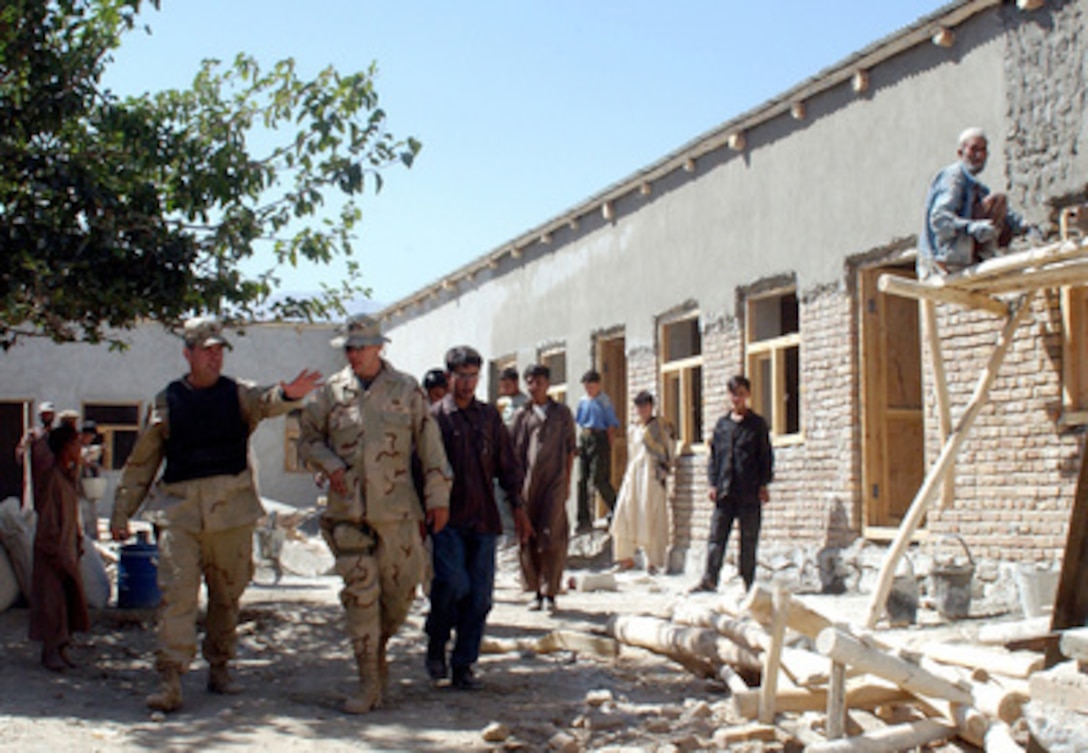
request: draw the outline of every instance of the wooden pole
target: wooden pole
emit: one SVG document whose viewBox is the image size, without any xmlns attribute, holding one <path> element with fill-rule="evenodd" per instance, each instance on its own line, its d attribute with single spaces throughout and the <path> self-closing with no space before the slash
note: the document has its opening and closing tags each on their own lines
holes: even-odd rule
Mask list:
<svg viewBox="0 0 1088 753">
<path fill-rule="evenodd" d="M 827 741 L 810 745 L 805 748 L 806 753 L 890 753 L 909 750 L 936 741 L 953 737 L 956 733 L 956 728 L 947 721 L 937 719 L 927 718 L 904 724 L 891 726 L 855 737 Z"/>
<path fill-rule="evenodd" d="M 843 629 L 832 627 L 821 632 L 817 639 L 816 646 L 819 651 L 836 661 L 884 678 L 915 694 L 944 699 L 969 706 L 973 702 L 969 690 L 904 659 L 866 645 Z"/>
<path fill-rule="evenodd" d="M 844 736 L 846 713 L 845 664 L 833 660 L 831 667 L 831 674 L 828 686 L 826 731 L 828 739 L 834 740 Z"/>
<path fill-rule="evenodd" d="M 711 628 L 745 649 L 757 654 L 767 651 L 771 644 L 771 636 L 761 624 L 748 617 L 731 617 L 715 611 L 709 607 L 682 602 L 673 613 L 672 620 L 680 624 Z M 781 668 L 797 685 L 807 686 L 826 683 L 830 664 L 824 657 L 808 650 L 783 646 L 781 654 Z"/>
<path fill-rule="evenodd" d="M 1011 272 L 1058 263 L 1084 256 L 1085 248 L 1084 244 L 1071 241 L 1063 241 L 1046 246 L 997 257 L 987 260 L 956 273 L 947 275 L 944 279 L 945 286 L 968 287 L 981 280 L 1003 277 L 1011 277 Z"/>
<path fill-rule="evenodd" d="M 982 310 L 1001 316 L 1006 316 L 1009 310 L 1006 303 L 983 294 L 970 292 L 958 288 L 921 282 L 892 274 L 882 274 L 878 281 L 878 289 L 887 294 L 929 302 L 938 301 L 956 304 L 970 308 Z"/>
<path fill-rule="evenodd" d="M 777 693 L 780 662 L 785 633 L 788 612 L 790 607 L 789 596 L 783 584 L 775 583 L 773 594 L 774 616 L 772 620 L 770 634 L 770 645 L 764 653 L 764 662 L 762 674 L 759 721 L 764 724 L 772 724 L 775 714 L 775 698 Z"/>
<path fill-rule="evenodd" d="M 989 359 L 981 374 L 977 385 L 954 430 L 944 445 L 936 462 L 930 470 L 904 518 L 890 547 L 878 577 L 877 583 L 870 603 L 866 626 L 872 629 L 883 615 L 897 565 L 928 508 L 930 501 L 943 483 L 946 475 L 952 467 L 954 460 L 978 414 L 987 401 L 990 389 L 997 375 L 998 370 L 1011 344 L 1016 330 L 1029 311 L 1031 294 L 1022 297 L 1003 327 Z"/>
<path fill-rule="evenodd" d="M 852 709 L 872 709 L 885 704 L 909 701 L 914 697 L 909 692 L 886 680 L 869 675 L 863 675 L 846 681 L 845 707 Z M 828 691 L 821 688 L 788 688 L 779 690 L 776 699 L 776 710 L 779 714 L 822 710 L 827 708 Z M 734 693 L 732 700 L 734 709 L 741 718 L 755 719 L 759 713 L 760 692 L 757 688 Z"/>
<path fill-rule="evenodd" d="M 684 656 L 705 662 L 717 664 L 723 663 L 751 670 L 759 670 L 762 664 L 754 655 L 710 629 L 677 626 L 669 621 L 653 617 L 616 615 L 608 622 L 608 633 L 622 643 L 648 649 L 671 657 Z"/>
<path fill-rule="evenodd" d="M 1066 544 L 1050 628 L 1054 630 L 1083 626 L 1088 618 L 1088 580 L 1084 576 L 1088 563 L 1088 463 L 1082 450 L 1081 464 L 1071 512 Z M 1049 668 L 1060 662 L 1061 656 L 1053 646 L 1046 652 L 1046 664 Z"/>
<path fill-rule="evenodd" d="M 806 604 L 796 597 L 791 597 L 786 627 L 814 639 L 820 632 L 833 624 L 831 619 Z M 753 584 L 745 601 L 741 606 L 741 610 L 765 625 L 771 624 L 774 613 L 772 592 L 764 586 Z"/>
<path fill-rule="evenodd" d="M 951 432 L 951 414 L 946 372 L 937 321 L 935 303 L 929 299 L 920 302 L 924 332 L 928 343 L 933 374 L 933 384 L 937 405 L 939 440 L 942 446 L 946 443 Z M 942 489 L 941 508 L 948 508 L 954 499 L 954 470 L 950 469 Z"/>
</svg>

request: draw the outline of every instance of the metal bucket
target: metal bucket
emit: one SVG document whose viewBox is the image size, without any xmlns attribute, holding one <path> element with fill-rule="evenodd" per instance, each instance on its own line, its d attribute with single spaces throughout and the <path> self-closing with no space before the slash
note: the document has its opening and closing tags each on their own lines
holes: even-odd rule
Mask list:
<svg viewBox="0 0 1088 753">
<path fill-rule="evenodd" d="M 891 626 L 902 626 L 914 624 L 916 620 L 919 601 L 919 590 L 913 564 L 909 556 L 904 555 L 903 560 L 906 564 L 908 572 L 902 574 L 898 573 L 894 576 L 891 588 L 888 595 L 885 606 Z"/>
<path fill-rule="evenodd" d="M 934 549 L 934 565 L 932 573 L 936 609 L 942 617 L 952 620 L 962 619 L 968 616 L 970 609 L 972 580 L 976 565 L 971 554 L 962 537 L 956 534 L 945 534 L 938 539 Z M 967 564 L 957 564 L 953 555 L 943 562 L 939 555 L 939 544 L 948 539 L 953 539 L 959 543 L 967 557 Z"/>
</svg>

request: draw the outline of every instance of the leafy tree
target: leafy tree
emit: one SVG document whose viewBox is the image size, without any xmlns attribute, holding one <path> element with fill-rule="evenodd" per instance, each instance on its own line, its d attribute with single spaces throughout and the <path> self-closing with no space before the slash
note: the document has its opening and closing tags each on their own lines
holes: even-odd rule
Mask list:
<svg viewBox="0 0 1088 753">
<path fill-rule="evenodd" d="M 241 54 L 229 65 L 206 60 L 189 90 L 170 90 L 123 100 L 101 86 L 102 74 L 125 33 L 133 29 L 143 0 L 5 0 L 0 10 L 0 346 L 6 348 L 23 336 L 47 336 L 57 341 L 121 342 L 118 333 L 147 318 L 171 325 L 192 312 L 207 311 L 242 320 L 258 315 L 307 319 L 343 313 L 343 303 L 361 291 L 358 266 L 350 257 L 363 191 L 381 189 L 381 171 L 395 163 L 410 166 L 421 145 L 414 138 L 399 140 L 388 131 L 373 83 L 375 68 L 345 76 L 329 67 L 310 81 L 299 77 L 290 58 L 263 70 L 253 58 Z M 348 259 L 348 276 L 312 299 L 270 299 L 279 271 L 306 260 L 325 264 L 338 257 Z M 262 274 L 246 275 L 240 265 L 262 249 L 275 261 Z"/>
</svg>

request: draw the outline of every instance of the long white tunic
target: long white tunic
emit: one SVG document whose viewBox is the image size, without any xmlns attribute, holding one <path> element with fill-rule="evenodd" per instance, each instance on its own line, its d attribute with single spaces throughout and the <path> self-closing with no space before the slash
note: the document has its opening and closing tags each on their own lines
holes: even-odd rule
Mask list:
<svg viewBox="0 0 1088 753">
<path fill-rule="evenodd" d="M 611 529 L 614 560 L 619 561 L 631 558 L 640 546 L 644 549 L 649 565 L 663 569 L 670 537 L 667 494 L 667 477 L 671 469 L 674 453 L 673 428 L 663 419 L 654 416 L 647 424 L 633 424 L 628 431 L 629 462 L 618 496 Z"/>
</svg>

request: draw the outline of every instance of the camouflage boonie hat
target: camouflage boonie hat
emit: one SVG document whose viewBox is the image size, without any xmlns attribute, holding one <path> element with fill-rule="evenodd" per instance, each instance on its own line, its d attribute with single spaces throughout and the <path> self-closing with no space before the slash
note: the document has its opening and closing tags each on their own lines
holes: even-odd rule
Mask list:
<svg viewBox="0 0 1088 753">
<path fill-rule="evenodd" d="M 230 343 L 222 336 L 222 325 L 216 317 L 205 316 L 188 319 L 184 325 L 183 338 L 187 347 L 209 347 L 213 345 L 220 344 L 228 348 L 232 348 Z"/>
<path fill-rule="evenodd" d="M 380 324 L 375 318 L 363 314 L 350 317 L 345 324 L 337 329 L 338 335 L 329 342 L 334 348 L 355 348 L 379 345 L 389 342 L 389 339 L 382 334 Z"/>
</svg>

